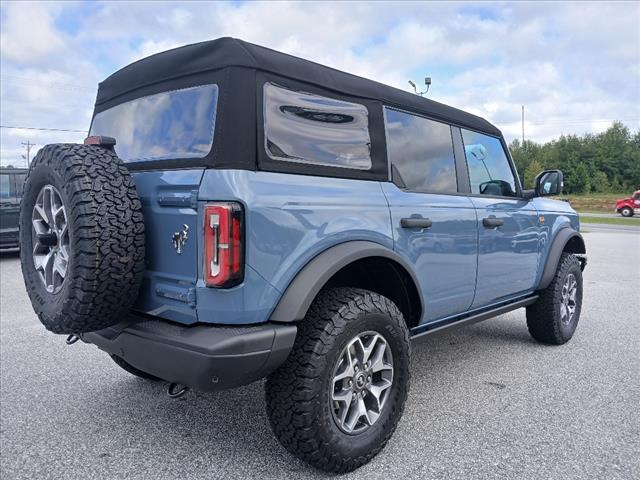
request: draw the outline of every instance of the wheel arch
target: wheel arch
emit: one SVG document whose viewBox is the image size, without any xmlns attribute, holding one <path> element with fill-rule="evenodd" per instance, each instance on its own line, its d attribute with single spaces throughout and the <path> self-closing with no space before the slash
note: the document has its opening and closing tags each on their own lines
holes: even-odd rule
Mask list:
<svg viewBox="0 0 640 480">
<path fill-rule="evenodd" d="M 567 227 L 560 230 L 556 235 L 549 250 L 540 282 L 538 286 L 539 291 L 545 288 L 552 282 L 562 253 L 569 253 L 582 255 L 586 254 L 586 249 L 584 240 L 581 234 L 572 228 Z M 581 260 L 583 270 L 587 260 Z"/>
<path fill-rule="evenodd" d="M 368 289 L 386 296 L 396 303 L 402 312 L 409 327 L 418 325 L 424 308 L 417 280 L 409 264 L 397 253 L 379 244 L 368 241 L 349 241 L 329 248 L 316 256 L 301 269 L 287 287 L 271 315 L 269 320 L 280 322 L 295 322 L 304 318 L 311 304 L 321 290 L 328 286 L 348 286 Z M 380 277 L 385 281 L 375 281 Z M 372 271 L 380 275 L 371 275 Z"/>
</svg>

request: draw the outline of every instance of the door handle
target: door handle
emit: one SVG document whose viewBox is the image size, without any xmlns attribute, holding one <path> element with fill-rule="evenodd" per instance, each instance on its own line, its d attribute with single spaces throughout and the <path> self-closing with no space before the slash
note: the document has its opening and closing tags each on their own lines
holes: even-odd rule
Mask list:
<svg viewBox="0 0 640 480">
<path fill-rule="evenodd" d="M 433 222 L 427 218 L 414 217 L 409 218 L 403 218 L 399 221 L 402 228 L 430 228 Z"/>
<path fill-rule="evenodd" d="M 501 226 L 505 223 L 503 219 L 496 218 L 495 216 L 489 216 L 491 217 L 483 218 L 482 222 L 484 227 L 489 228 L 496 228 Z"/>
</svg>

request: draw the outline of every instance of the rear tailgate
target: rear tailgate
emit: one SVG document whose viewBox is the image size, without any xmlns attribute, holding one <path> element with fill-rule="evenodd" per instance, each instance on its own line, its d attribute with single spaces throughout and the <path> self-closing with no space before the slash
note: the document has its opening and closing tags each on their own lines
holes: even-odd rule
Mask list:
<svg viewBox="0 0 640 480">
<path fill-rule="evenodd" d="M 197 322 L 196 299 L 195 288 L 198 275 L 198 237 L 199 227 L 197 211 L 197 193 L 204 172 L 203 168 L 192 170 L 154 171 L 132 173 L 138 193 L 142 202 L 145 222 L 146 258 L 146 269 L 143 284 L 134 310 L 170 320 L 188 324 Z"/>
</svg>

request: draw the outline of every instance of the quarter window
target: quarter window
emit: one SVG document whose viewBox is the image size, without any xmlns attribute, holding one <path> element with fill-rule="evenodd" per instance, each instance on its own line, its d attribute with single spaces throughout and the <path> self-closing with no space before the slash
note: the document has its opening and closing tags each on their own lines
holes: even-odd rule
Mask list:
<svg viewBox="0 0 640 480">
<path fill-rule="evenodd" d="M 116 139 L 115 151 L 121 159 L 127 162 L 205 157 L 212 148 L 218 96 L 218 85 L 201 86 L 161 93 L 140 98 L 115 106 L 96 115 L 91 126 L 90 135 L 110 136 Z"/>
<path fill-rule="evenodd" d="M 385 107 L 387 146 L 389 160 L 393 166 L 394 177 L 399 176 L 400 183 L 408 190 L 438 193 L 455 193 L 457 189 L 457 181 L 451 131 L 449 125 L 422 117 Z"/>
<path fill-rule="evenodd" d="M 516 196 L 516 187 L 515 178 L 502 144 L 498 138 L 463 129 L 462 134 L 470 181 L 471 193 L 494 196 Z"/>
<path fill-rule="evenodd" d="M 264 115 L 265 149 L 270 158 L 285 161 L 355 169 L 367 170 L 371 168 L 370 141 L 368 125 L 368 109 L 362 105 L 308 93 L 289 90 L 267 82 L 264 87 Z"/>
</svg>

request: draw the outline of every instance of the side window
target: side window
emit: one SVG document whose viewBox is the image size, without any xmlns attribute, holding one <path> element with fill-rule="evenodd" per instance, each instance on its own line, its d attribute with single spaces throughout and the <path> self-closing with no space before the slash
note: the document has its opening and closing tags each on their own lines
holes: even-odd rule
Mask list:
<svg viewBox="0 0 640 480">
<path fill-rule="evenodd" d="M 394 176 L 399 175 L 401 182 L 408 190 L 437 193 L 457 193 L 457 182 L 454 153 L 450 126 L 446 124 L 415 115 L 385 107 L 385 119 L 388 157 L 393 167 Z"/>
<path fill-rule="evenodd" d="M 370 148 L 371 144 L 368 125 L 368 109 L 362 105 L 308 93 L 292 91 L 267 82 L 264 86 L 264 118 L 265 148 L 269 157 L 276 160 L 366 170 L 371 168 Z"/>
<path fill-rule="evenodd" d="M 0 199 L 4 200 L 10 198 L 11 194 L 10 190 L 11 176 L 8 174 L 0 174 Z"/>
<path fill-rule="evenodd" d="M 24 185 L 26 178 L 26 174 L 15 174 L 14 176 L 13 174 L 15 185 L 15 195 L 18 199 L 22 198 L 24 189 Z"/>
<path fill-rule="evenodd" d="M 461 128 L 468 168 L 472 194 L 478 194 L 496 196 L 516 196 L 516 185 L 514 175 L 511 169 L 502 144 L 498 138 L 467 130 Z"/>
</svg>

